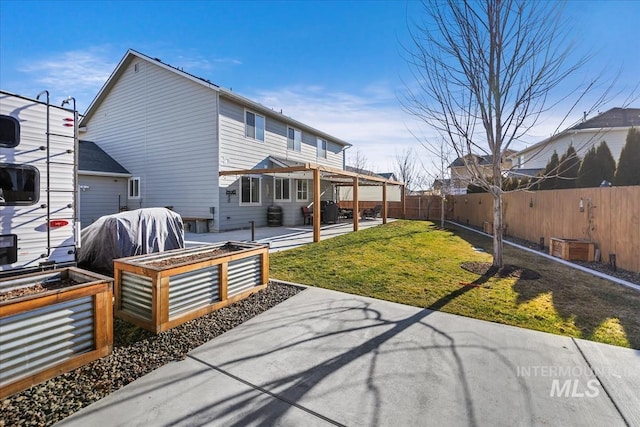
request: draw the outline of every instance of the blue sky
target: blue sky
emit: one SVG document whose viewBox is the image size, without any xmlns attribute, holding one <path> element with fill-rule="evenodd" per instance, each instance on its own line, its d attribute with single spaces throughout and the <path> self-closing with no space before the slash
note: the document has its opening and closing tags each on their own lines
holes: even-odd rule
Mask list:
<svg viewBox="0 0 640 427">
<path fill-rule="evenodd" d="M 0 0 L 0 88 L 30 97 L 47 88 L 56 103 L 70 95 L 77 99 L 79 112 L 83 113 L 126 51 L 131 48 L 227 88 L 354 144 L 351 155 L 358 151 L 367 159 L 369 168 L 378 172 L 393 170 L 395 156 L 411 146 L 422 159 L 429 156 L 411 134 L 429 134 L 403 111 L 398 100 L 411 78 L 402 50 L 410 45 L 409 22 L 419 16 L 421 5 L 415 1 L 264 1 L 210 2 L 206 1 L 156 2 L 116 1 L 102 2 L 80 1 L 28 1 Z M 577 53 L 593 54 L 593 58 L 575 79 L 588 79 L 604 70 L 607 82 L 621 68 L 618 89 L 625 91 L 640 82 L 640 1 L 611 2 L 569 1 L 565 12 L 571 34 L 575 39 Z M 557 127 L 563 110 L 550 113 L 530 137 L 530 144 L 545 138 Z M 624 92 L 601 109 L 617 107 L 624 98 Z M 586 107 L 578 106 L 568 122 L 576 122 Z"/>
</svg>

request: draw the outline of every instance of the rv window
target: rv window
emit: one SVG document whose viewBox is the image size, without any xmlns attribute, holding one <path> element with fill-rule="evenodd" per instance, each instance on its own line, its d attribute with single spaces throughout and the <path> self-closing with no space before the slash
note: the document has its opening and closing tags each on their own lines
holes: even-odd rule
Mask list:
<svg viewBox="0 0 640 427">
<path fill-rule="evenodd" d="M 10 234 L 8 235 L 0 235 L 0 265 L 11 264 L 17 262 L 17 236 L 14 234 Z"/>
<path fill-rule="evenodd" d="M 6 147 L 11 148 L 16 146 L 19 144 L 20 132 L 20 126 L 18 120 L 10 116 L 0 115 L 0 147 Z"/>
<path fill-rule="evenodd" d="M 0 164 L 0 205 L 31 205 L 37 203 L 39 198 L 39 177 L 37 169 L 31 166 L 6 164 Z"/>
</svg>

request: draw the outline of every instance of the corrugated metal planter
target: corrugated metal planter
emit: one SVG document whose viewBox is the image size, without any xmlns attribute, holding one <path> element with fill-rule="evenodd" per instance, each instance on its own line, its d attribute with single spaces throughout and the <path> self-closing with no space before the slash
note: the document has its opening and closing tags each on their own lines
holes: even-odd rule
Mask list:
<svg viewBox="0 0 640 427">
<path fill-rule="evenodd" d="M 27 288 L 44 283 L 71 283 L 59 288 L 13 298 L 0 302 L 0 399 L 110 354 L 113 347 L 113 279 L 101 275 L 72 267 L 63 269 L 12 277 L 0 280 L 0 293 L 22 292 Z"/>
<path fill-rule="evenodd" d="M 195 248 L 174 250 L 158 254 L 144 255 L 114 260 L 115 294 L 115 315 L 155 333 L 161 332 L 204 315 L 246 297 L 252 293 L 265 287 L 268 282 L 269 258 L 268 245 L 239 242 L 226 242 L 213 245 L 200 246 Z"/>
</svg>

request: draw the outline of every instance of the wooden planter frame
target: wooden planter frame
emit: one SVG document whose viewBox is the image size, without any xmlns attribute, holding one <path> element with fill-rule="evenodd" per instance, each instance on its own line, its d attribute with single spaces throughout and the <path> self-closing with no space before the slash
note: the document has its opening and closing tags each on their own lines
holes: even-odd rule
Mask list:
<svg viewBox="0 0 640 427">
<path fill-rule="evenodd" d="M 595 251 L 595 246 L 593 242 L 585 240 L 557 238 L 552 237 L 550 240 L 549 250 L 550 255 L 561 258 L 561 259 L 571 261 L 582 261 L 589 262 L 594 261 Z"/>
<path fill-rule="evenodd" d="M 51 278 L 69 278 L 81 283 L 63 288 L 15 298 L 0 302 L 0 345 L 3 353 L 0 366 L 0 400 L 6 397 L 110 354 L 113 348 L 113 279 L 74 267 L 9 277 L 0 280 L 0 291 L 31 286 Z M 9 377 L 9 371 L 14 371 L 14 380 Z M 7 382 L 1 381 L 5 371 Z M 80 341 L 87 348 L 79 349 Z M 16 339 L 20 339 L 20 345 L 15 344 Z M 16 364 L 20 358 L 25 361 Z M 87 349 L 91 340 L 91 349 Z"/>
<path fill-rule="evenodd" d="M 115 294 L 115 316 L 155 333 L 159 333 L 204 315 L 242 299 L 267 286 L 269 269 L 269 245 L 240 242 L 222 242 L 218 244 L 200 246 L 195 248 L 172 250 L 158 254 L 144 255 L 114 260 Z M 225 254 L 159 267 L 150 265 L 151 262 L 205 252 L 220 248 L 226 244 L 231 244 L 242 249 Z M 195 294 L 196 301 L 189 302 L 192 306 L 172 315 L 172 292 L 180 292 L 183 298 L 190 293 Z M 246 272 L 247 277 L 256 279 L 243 282 L 239 291 L 234 288 L 230 295 L 229 288 L 230 275 L 235 279 Z"/>
</svg>

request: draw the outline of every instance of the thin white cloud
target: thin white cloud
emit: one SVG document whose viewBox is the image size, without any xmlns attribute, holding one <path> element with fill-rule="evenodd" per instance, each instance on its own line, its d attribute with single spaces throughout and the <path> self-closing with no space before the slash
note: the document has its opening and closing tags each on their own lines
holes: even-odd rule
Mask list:
<svg viewBox="0 0 640 427">
<path fill-rule="evenodd" d="M 320 86 L 293 86 L 258 91 L 248 96 L 264 105 L 309 125 L 354 145 L 346 153 L 358 151 L 366 157 L 368 163 L 374 171 L 381 172 L 393 170 L 396 155 L 411 146 L 415 151 L 420 151 L 420 145 L 409 129 L 412 118 L 403 111 L 394 93 L 384 84 L 372 84 L 362 89 L 361 93 L 356 94 L 330 90 Z"/>
<path fill-rule="evenodd" d="M 86 50 L 78 50 L 58 53 L 38 60 L 30 59 L 28 63 L 22 64 L 18 68 L 20 72 L 32 75 L 34 82 L 49 90 L 52 95 L 52 102 L 58 103 L 69 95 L 76 98 L 78 110 L 83 111 L 89 104 L 115 68 L 116 64 L 105 49 L 94 48 Z"/>
</svg>

